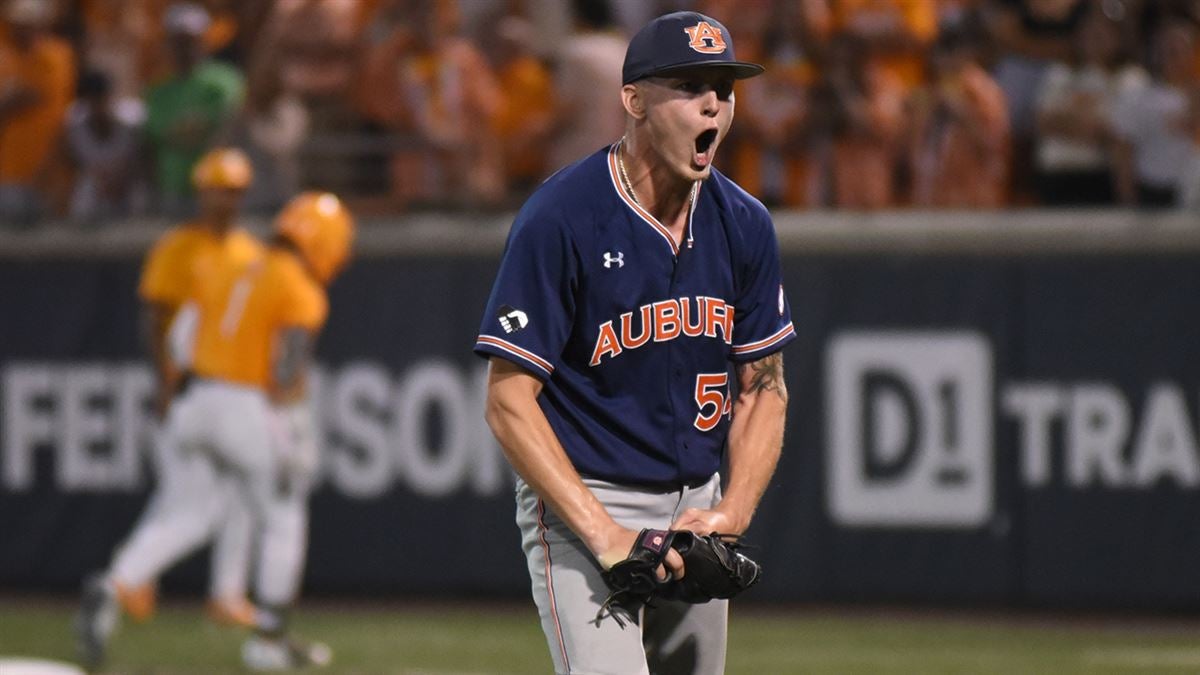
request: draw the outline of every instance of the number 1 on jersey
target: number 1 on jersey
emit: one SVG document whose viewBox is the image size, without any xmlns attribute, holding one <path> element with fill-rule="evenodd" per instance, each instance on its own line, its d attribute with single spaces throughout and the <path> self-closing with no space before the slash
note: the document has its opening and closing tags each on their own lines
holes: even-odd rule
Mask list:
<svg viewBox="0 0 1200 675">
<path fill-rule="evenodd" d="M 247 301 L 255 280 L 261 270 L 261 264 L 253 264 L 238 278 L 231 290 L 220 325 L 222 337 L 231 338 L 236 333 L 246 306 Z"/>
<path fill-rule="evenodd" d="M 732 401 L 729 395 L 728 378 L 728 373 L 699 373 L 696 378 L 695 399 L 699 410 L 694 421 L 694 426 L 701 431 L 710 431 L 718 425 L 722 416 L 732 413 Z"/>
<path fill-rule="evenodd" d="M 241 319 L 251 287 L 251 280 L 248 275 L 239 279 L 232 289 L 221 323 L 221 332 L 224 337 L 229 338 L 233 336 Z"/>
</svg>

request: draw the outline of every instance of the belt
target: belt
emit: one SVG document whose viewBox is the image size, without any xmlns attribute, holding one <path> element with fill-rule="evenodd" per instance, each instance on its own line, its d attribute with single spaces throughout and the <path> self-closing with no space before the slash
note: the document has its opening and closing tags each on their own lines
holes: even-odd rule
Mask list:
<svg viewBox="0 0 1200 675">
<path fill-rule="evenodd" d="M 659 494 L 666 494 L 696 489 L 705 485 L 711 480 L 713 476 L 685 480 L 640 482 L 632 481 L 623 481 L 619 482 L 597 477 L 584 475 L 584 477 L 609 482 L 647 492 Z"/>
</svg>

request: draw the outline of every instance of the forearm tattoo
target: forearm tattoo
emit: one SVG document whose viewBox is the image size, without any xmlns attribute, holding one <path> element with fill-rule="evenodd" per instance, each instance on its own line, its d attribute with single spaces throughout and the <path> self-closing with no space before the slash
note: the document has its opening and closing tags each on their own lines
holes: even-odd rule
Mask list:
<svg viewBox="0 0 1200 675">
<path fill-rule="evenodd" d="M 762 359 L 746 363 L 739 367 L 743 375 L 743 382 L 748 368 L 752 373 L 746 392 L 752 394 L 767 391 L 775 392 L 782 400 L 787 400 L 786 384 L 783 377 L 783 361 L 782 354 L 777 352 Z"/>
</svg>

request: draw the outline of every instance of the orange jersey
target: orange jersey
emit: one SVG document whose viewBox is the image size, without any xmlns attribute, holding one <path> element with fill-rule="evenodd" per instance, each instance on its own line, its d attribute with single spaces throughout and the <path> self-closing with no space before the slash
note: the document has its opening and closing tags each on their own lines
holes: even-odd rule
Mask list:
<svg viewBox="0 0 1200 675">
<path fill-rule="evenodd" d="M 58 37 L 44 36 L 36 39 L 28 51 L 21 51 L 9 40 L 0 26 L 0 91 L 13 87 L 27 87 L 35 92 L 38 102 L 5 117 L 0 125 L 0 182 L 31 183 L 51 153 L 60 136 L 69 106 L 75 94 L 76 76 L 73 54 L 69 45 Z"/>
<path fill-rule="evenodd" d="M 202 225 L 194 223 L 185 223 L 165 233 L 149 252 L 144 263 L 137 295 L 145 302 L 165 305 L 170 311 L 170 319 L 187 298 L 196 275 L 205 273 L 215 260 L 229 260 L 235 265 L 246 266 L 263 255 L 263 245 L 249 233 L 239 228 L 232 229 L 225 237 L 218 237 Z"/>
<path fill-rule="evenodd" d="M 190 300 L 198 304 L 199 316 L 195 337 L 192 369 L 198 376 L 266 389 L 272 384 L 272 363 L 278 336 L 281 330 L 296 327 L 315 332 L 323 325 L 328 313 L 328 302 L 324 288 L 308 273 L 297 256 L 287 251 L 270 248 L 261 260 L 246 267 L 226 262 L 214 266 L 211 271 L 196 278 Z"/>
</svg>

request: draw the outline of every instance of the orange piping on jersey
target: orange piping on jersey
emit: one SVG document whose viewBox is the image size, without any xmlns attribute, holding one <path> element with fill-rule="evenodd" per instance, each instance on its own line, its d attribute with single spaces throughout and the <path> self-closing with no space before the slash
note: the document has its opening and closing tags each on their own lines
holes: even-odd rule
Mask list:
<svg viewBox="0 0 1200 675">
<path fill-rule="evenodd" d="M 791 335 L 795 333 L 793 324 L 789 322 L 786 326 L 775 334 L 765 339 L 744 345 L 735 346 L 731 349 L 734 354 L 743 354 L 763 349 L 775 344 Z"/>
<path fill-rule="evenodd" d="M 548 375 L 552 373 L 554 369 L 553 365 L 549 362 L 533 353 L 501 339 L 486 335 L 479 335 L 476 342 L 491 345 L 526 360 L 544 370 Z"/>
<path fill-rule="evenodd" d="M 669 230 L 637 203 L 628 192 L 618 177 L 617 158 L 620 143 L 616 143 L 610 147 L 608 159 L 609 171 L 611 181 L 618 194 L 628 207 L 632 210 L 643 220 L 654 228 L 666 241 L 671 248 L 673 254 L 678 256 L 679 248 Z"/>
</svg>

